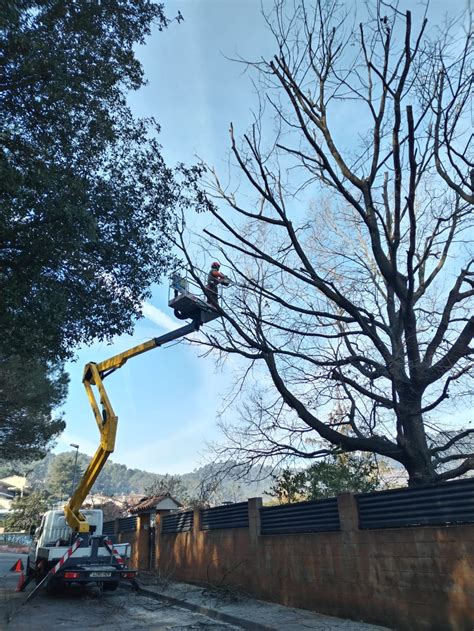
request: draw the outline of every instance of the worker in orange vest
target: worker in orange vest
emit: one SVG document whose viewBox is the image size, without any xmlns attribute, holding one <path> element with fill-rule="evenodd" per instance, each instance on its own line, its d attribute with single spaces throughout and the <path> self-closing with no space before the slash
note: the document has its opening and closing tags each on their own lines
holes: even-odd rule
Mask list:
<svg viewBox="0 0 474 631">
<path fill-rule="evenodd" d="M 220 263 L 216 261 L 212 263 L 210 272 L 209 272 L 207 280 L 207 285 L 205 289 L 205 293 L 207 298 L 208 305 L 209 304 L 216 306 L 218 305 L 218 285 L 221 284 L 227 286 L 230 284 L 230 280 L 222 273 L 220 271 Z"/>
</svg>

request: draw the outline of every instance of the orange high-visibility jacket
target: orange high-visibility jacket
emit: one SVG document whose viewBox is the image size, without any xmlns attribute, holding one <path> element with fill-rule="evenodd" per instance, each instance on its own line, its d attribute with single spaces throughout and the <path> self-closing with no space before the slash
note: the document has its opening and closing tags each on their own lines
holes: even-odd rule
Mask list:
<svg viewBox="0 0 474 631">
<path fill-rule="evenodd" d="M 219 271 L 215 269 L 211 269 L 208 275 L 208 286 L 213 289 L 217 288 L 218 283 L 223 281 L 226 280 L 226 276 L 222 273 Z"/>
</svg>

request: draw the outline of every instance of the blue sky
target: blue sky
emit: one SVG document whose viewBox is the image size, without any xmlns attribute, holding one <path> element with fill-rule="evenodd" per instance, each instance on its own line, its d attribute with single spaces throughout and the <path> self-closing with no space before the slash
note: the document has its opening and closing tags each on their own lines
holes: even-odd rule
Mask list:
<svg viewBox="0 0 474 631">
<path fill-rule="evenodd" d="M 147 87 L 129 96 L 131 107 L 137 116 L 155 116 L 163 128 L 160 137 L 165 159 L 171 167 L 179 161 L 192 164 L 198 156 L 219 170 L 227 170 L 228 132 L 230 120 L 236 124 L 236 133 L 242 133 L 252 121 L 252 107 L 256 106 L 254 88 L 242 65 L 229 61 L 226 57 L 256 58 L 273 54 L 273 40 L 263 21 L 258 0 L 182 0 L 166 2 L 167 15 L 173 17 L 180 9 L 185 22 L 174 22 L 164 33 L 154 32 L 146 44 L 137 51 L 149 83 Z M 218 438 L 216 417 L 230 382 L 230 368 L 225 372 L 216 369 L 212 358 L 200 358 L 197 349 L 179 343 L 171 348 L 157 349 L 132 360 L 108 379 L 106 385 L 119 420 L 115 453 L 110 458 L 116 462 L 160 473 L 184 473 L 201 464 L 206 442 Z M 76 361 L 68 366 L 71 377 L 70 392 L 64 409 L 67 428 L 58 442 L 56 451 L 66 451 L 71 443 L 78 443 L 82 452 L 92 455 L 98 444 L 98 432 L 81 382 L 83 366 L 89 361 L 100 361 L 140 342 L 182 325 L 167 307 L 167 286 L 153 287 L 153 296 L 145 308 L 146 317 L 137 324 L 134 335 L 117 338 L 112 345 L 98 344 L 79 350 Z M 435 0 L 430 13 L 434 22 L 449 8 L 445 1 Z M 449 10 L 461 10 L 466 4 L 465 0 L 450 0 Z M 399 9 L 411 8 L 415 11 L 419 3 L 405 1 L 399 4 Z"/>
<path fill-rule="evenodd" d="M 224 165 L 228 144 L 229 121 L 237 121 L 243 131 L 251 121 L 250 105 L 254 102 L 253 88 L 247 75 L 242 74 L 242 67 L 225 59 L 240 54 L 252 57 L 272 52 L 271 39 L 265 30 L 258 2 L 252 1 L 193 1 L 167 3 L 167 15 L 174 16 L 179 8 L 185 19 L 178 25 L 175 21 L 165 33 L 154 32 L 147 44 L 138 50 L 149 83 L 147 87 L 130 96 L 130 103 L 137 116 L 155 116 L 162 126 L 160 137 L 165 159 L 170 166 L 178 162 L 195 162 L 197 156 L 217 166 Z M 200 358 L 198 350 L 182 344 L 157 349 L 132 360 L 107 380 L 106 387 L 119 420 L 116 448 L 111 460 L 160 473 L 182 473 L 190 471 L 201 463 L 206 442 L 217 438 L 216 415 L 229 384 L 229 375 L 217 369 L 212 358 Z M 68 365 L 71 378 L 69 395 L 64 409 L 67 427 L 57 444 L 56 452 L 70 449 L 69 443 L 79 444 L 80 451 L 92 455 L 98 444 L 98 432 L 81 382 L 84 363 L 104 359 L 140 342 L 182 325 L 167 306 L 168 286 L 153 288 L 153 297 L 144 310 L 148 317 L 137 323 L 134 335 L 115 339 L 113 345 L 97 344 L 79 351 L 75 362 Z"/>
</svg>

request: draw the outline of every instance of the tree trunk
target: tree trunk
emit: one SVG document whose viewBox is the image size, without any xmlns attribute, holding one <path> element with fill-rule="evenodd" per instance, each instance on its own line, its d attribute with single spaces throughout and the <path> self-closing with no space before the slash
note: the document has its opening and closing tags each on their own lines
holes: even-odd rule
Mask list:
<svg viewBox="0 0 474 631">
<path fill-rule="evenodd" d="M 399 406 L 399 416 L 400 424 L 403 429 L 403 435 L 401 439 L 406 456 L 406 461 L 405 465 L 409 476 L 408 486 L 421 486 L 434 483 L 437 477 L 429 449 L 421 410 L 422 406 L 422 397 L 420 393 L 415 393 L 411 392 Z"/>
</svg>

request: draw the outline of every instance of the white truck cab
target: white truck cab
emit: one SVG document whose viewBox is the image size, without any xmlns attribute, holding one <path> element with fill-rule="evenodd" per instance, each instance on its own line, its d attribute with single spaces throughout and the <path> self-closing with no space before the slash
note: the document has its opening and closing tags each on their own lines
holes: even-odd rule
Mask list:
<svg viewBox="0 0 474 631">
<path fill-rule="evenodd" d="M 34 548 L 53 547 L 68 546 L 71 539 L 72 530 L 67 524 L 65 518 L 64 510 L 49 510 L 43 516 L 39 528 L 35 531 L 33 543 Z M 94 509 L 80 511 L 86 518 L 89 524 L 92 526 L 93 534 L 98 535 L 102 535 L 103 525 L 103 514 L 102 510 Z"/>
</svg>

